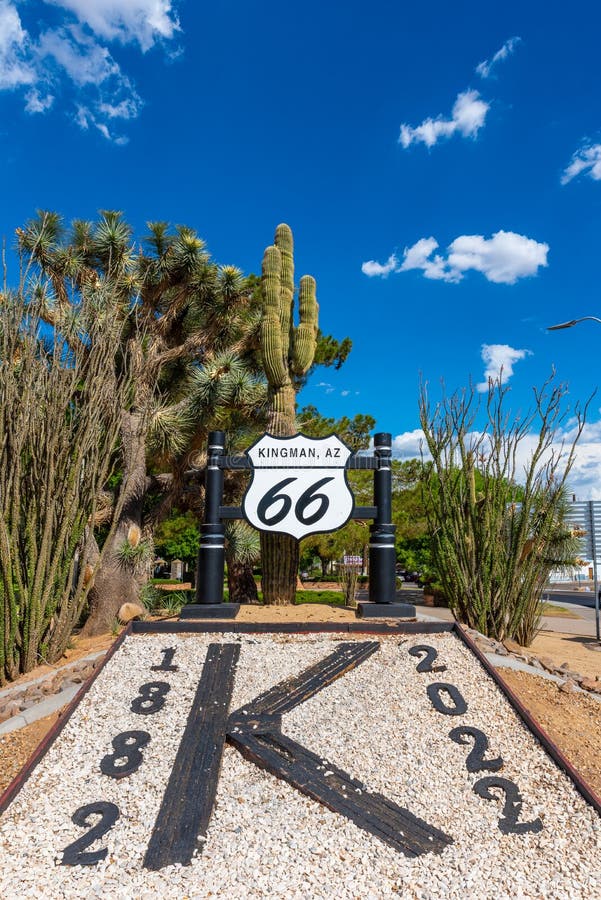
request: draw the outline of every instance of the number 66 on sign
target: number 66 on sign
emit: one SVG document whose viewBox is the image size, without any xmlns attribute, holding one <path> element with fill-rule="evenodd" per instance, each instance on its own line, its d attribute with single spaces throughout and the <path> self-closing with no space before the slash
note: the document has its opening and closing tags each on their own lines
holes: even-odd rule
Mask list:
<svg viewBox="0 0 601 900">
<path fill-rule="evenodd" d="M 313 438 L 298 434 L 292 437 L 263 436 L 246 451 L 251 464 L 251 481 L 243 499 L 242 508 L 246 520 L 258 530 L 287 533 L 299 539 L 313 533 L 329 532 L 340 528 L 350 519 L 354 504 L 353 496 L 346 478 L 346 464 L 352 452 L 337 436 Z"/>
</svg>

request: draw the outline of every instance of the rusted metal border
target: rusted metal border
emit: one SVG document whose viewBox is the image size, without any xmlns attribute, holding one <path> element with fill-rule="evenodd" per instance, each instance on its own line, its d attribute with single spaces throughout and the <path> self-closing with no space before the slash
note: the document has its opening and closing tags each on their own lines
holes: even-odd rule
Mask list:
<svg viewBox="0 0 601 900">
<path fill-rule="evenodd" d="M 4 811 L 29 778 L 38 763 L 59 735 L 78 705 L 102 670 L 124 641 L 131 632 L 131 622 L 110 646 L 101 662 L 89 678 L 85 681 L 57 721 L 46 734 L 23 767 L 0 796 L 0 816 Z"/>
<path fill-rule="evenodd" d="M 440 622 L 414 622 L 386 623 L 373 622 L 363 625 L 364 620 L 341 623 L 287 623 L 283 622 L 263 623 L 205 620 L 183 620 L 179 621 L 149 622 L 137 621 L 132 622 L 132 634 L 225 633 L 281 633 L 285 634 L 334 633 L 383 634 L 387 635 L 410 634 L 428 634 L 449 632 L 453 631 L 454 623 Z"/>
<path fill-rule="evenodd" d="M 535 718 L 531 714 L 478 647 L 456 621 L 453 625 L 453 631 L 475 656 L 528 728 L 538 740 L 547 753 L 564 773 L 570 778 L 578 791 L 589 804 L 601 815 L 601 799 L 586 782 L 557 746 Z"/>
<path fill-rule="evenodd" d="M 601 815 L 601 800 L 581 776 L 505 682 L 485 656 L 457 622 L 434 622 L 372 623 L 366 628 L 362 622 L 340 623 L 258 623 L 199 621 L 172 622 L 168 621 L 148 622 L 132 621 L 110 647 L 100 665 L 80 689 L 60 718 L 43 739 L 23 768 L 0 796 L 0 813 L 1 815 L 25 783 L 42 757 L 54 742 L 78 705 L 109 660 L 130 634 L 169 634 L 228 633 L 251 634 L 264 633 L 305 634 L 309 633 L 378 634 L 386 635 L 454 633 L 472 653 L 503 694 L 525 725 L 557 765 L 570 779 L 581 796 Z"/>
</svg>

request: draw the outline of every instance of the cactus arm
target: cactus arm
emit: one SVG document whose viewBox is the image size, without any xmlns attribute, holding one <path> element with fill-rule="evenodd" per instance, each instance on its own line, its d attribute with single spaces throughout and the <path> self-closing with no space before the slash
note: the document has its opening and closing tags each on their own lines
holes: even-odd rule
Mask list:
<svg viewBox="0 0 601 900">
<path fill-rule="evenodd" d="M 263 259 L 262 276 L 262 289 L 264 305 L 264 312 L 261 328 L 261 345 L 265 372 L 268 382 L 272 389 L 283 386 L 289 379 L 288 367 L 285 363 L 280 319 L 281 267 L 281 254 L 277 247 L 271 246 L 266 248 Z"/>
<path fill-rule="evenodd" d="M 313 362 L 316 347 L 318 327 L 318 306 L 316 298 L 316 282 L 312 276 L 303 276 L 300 281 L 299 294 L 299 310 L 300 322 L 294 333 L 294 340 L 292 362 L 292 368 L 295 375 L 300 376 L 305 375 Z"/>
<path fill-rule="evenodd" d="M 282 348 L 285 360 L 288 361 L 290 350 L 290 339 L 293 326 L 294 280 L 293 239 L 291 228 L 285 224 L 279 224 L 276 230 L 275 237 L 275 244 L 281 254 L 280 309 L 279 311 L 282 339 Z"/>
</svg>

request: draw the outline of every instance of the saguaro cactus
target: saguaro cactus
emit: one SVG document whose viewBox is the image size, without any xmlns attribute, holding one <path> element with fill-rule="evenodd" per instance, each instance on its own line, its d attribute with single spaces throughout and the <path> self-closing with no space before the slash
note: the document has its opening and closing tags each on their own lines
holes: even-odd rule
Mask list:
<svg viewBox="0 0 601 900">
<path fill-rule="evenodd" d="M 306 374 L 314 359 L 318 326 L 318 305 L 316 299 L 316 285 L 313 277 L 306 275 L 301 278 L 299 290 L 299 324 L 295 327 L 293 314 L 294 302 L 294 280 L 293 237 L 289 226 L 282 224 L 277 227 L 274 245 L 267 247 L 263 258 L 262 281 L 263 315 L 261 334 L 261 344 L 265 373 L 269 384 L 270 398 L 269 432 L 277 436 L 285 436 L 295 433 L 295 395 L 294 376 L 300 377 Z"/>
<path fill-rule="evenodd" d="M 314 360 L 318 329 L 318 309 L 315 278 L 306 275 L 301 278 L 299 289 L 299 324 L 294 325 L 294 269 L 292 232 L 288 225 L 280 224 L 276 230 L 274 245 L 267 247 L 263 259 L 261 291 L 263 302 L 263 315 L 261 333 L 263 364 L 269 387 L 268 431 L 275 436 L 288 436 L 296 433 L 296 414 L 295 405 L 297 385 L 294 380 L 306 374 Z M 261 532 L 261 549 L 263 576 L 262 583 L 264 602 L 274 604 L 289 604 L 294 602 L 296 588 L 299 556 L 298 541 L 289 535 Z"/>
</svg>

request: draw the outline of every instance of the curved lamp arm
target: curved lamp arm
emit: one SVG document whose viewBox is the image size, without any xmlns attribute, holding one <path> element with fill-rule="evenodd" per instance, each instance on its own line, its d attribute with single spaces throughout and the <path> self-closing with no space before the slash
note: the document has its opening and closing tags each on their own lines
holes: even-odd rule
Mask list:
<svg viewBox="0 0 601 900">
<path fill-rule="evenodd" d="M 601 318 L 594 316 L 586 316 L 579 318 L 575 319 L 562 323 L 550 326 L 547 327 L 547 330 L 557 330 L 569 328 L 583 321 L 590 320 L 595 321 L 601 324 Z"/>
</svg>

